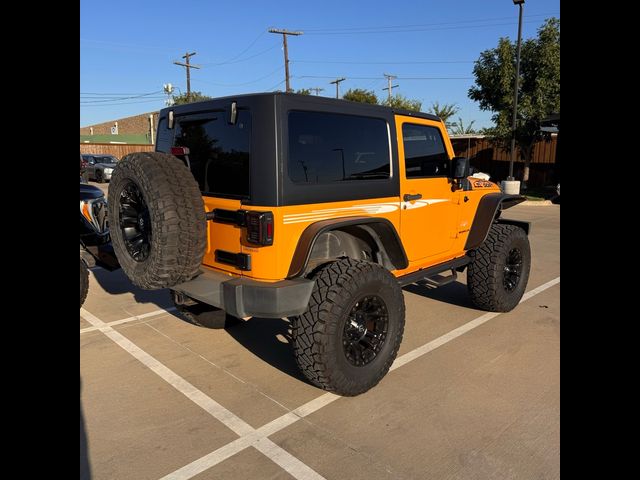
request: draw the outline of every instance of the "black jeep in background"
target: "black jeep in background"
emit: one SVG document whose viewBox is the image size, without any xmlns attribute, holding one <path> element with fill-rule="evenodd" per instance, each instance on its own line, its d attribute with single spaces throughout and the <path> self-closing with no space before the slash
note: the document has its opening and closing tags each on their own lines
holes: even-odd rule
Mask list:
<svg viewBox="0 0 640 480">
<path fill-rule="evenodd" d="M 84 183 L 80 183 L 80 305 L 81 307 L 88 293 L 88 267 L 99 266 L 111 271 L 120 267 L 111 245 L 107 219 L 107 202 L 101 189 Z"/>
</svg>

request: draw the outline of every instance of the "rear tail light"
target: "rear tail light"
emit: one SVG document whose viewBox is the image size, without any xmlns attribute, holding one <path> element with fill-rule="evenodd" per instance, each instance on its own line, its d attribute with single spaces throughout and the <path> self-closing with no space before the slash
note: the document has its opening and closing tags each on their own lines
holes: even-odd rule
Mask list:
<svg viewBox="0 0 640 480">
<path fill-rule="evenodd" d="M 177 156 L 182 156 L 187 155 L 190 153 L 188 147 L 171 147 L 171 154 Z"/>
<path fill-rule="evenodd" d="M 247 211 L 245 215 L 245 220 L 247 232 L 247 241 L 251 243 L 266 246 L 273 245 L 274 223 L 273 212 L 267 212 Z"/>
</svg>

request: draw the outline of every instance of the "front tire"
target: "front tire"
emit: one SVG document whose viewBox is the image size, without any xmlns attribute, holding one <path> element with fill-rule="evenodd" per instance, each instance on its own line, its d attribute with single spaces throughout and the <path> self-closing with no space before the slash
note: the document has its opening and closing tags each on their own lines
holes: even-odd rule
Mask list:
<svg viewBox="0 0 640 480">
<path fill-rule="evenodd" d="M 527 235 L 523 229 L 514 225 L 504 224 L 493 224 L 486 240 L 479 248 L 468 254 L 472 259 L 467 272 L 467 284 L 471 299 L 476 306 L 487 311 L 498 312 L 508 312 L 515 308 L 523 296 L 528 280 L 531 264 L 531 255 L 529 241 Z"/>
<path fill-rule="evenodd" d="M 315 274 L 315 284 L 307 311 L 301 315 L 292 318 L 292 331 L 294 354 L 299 368 L 314 385 L 343 396 L 354 396 L 365 392 L 375 386 L 387 373 L 397 354 L 403 335 L 405 320 L 405 306 L 402 291 L 394 276 L 378 264 L 346 258 L 325 265 Z"/>
<path fill-rule="evenodd" d="M 95 173 L 96 181 L 98 183 L 104 183 L 103 173 L 99 170 L 98 169 Z"/>
<path fill-rule="evenodd" d="M 88 269 L 85 263 L 80 258 L 80 306 L 81 308 L 87 296 L 89 285 L 89 274 Z"/>
</svg>

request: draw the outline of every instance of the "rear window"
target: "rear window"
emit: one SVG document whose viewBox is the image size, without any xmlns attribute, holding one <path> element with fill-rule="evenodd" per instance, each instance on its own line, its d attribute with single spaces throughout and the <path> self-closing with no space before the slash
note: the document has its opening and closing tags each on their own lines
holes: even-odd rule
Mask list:
<svg viewBox="0 0 640 480">
<path fill-rule="evenodd" d="M 175 146 L 188 147 L 191 170 L 203 194 L 236 198 L 249 198 L 250 192 L 250 155 L 251 133 L 251 116 L 248 110 L 239 110 L 236 124 L 229 124 L 225 112 L 214 112 L 205 118 L 195 119 L 185 119 L 179 122 L 176 127 Z"/>
<path fill-rule="evenodd" d="M 288 117 L 288 176 L 294 183 L 307 184 L 320 184 L 358 180 L 388 179 L 390 175 L 390 149 L 387 125 L 385 119 L 322 112 L 292 111 Z"/>
</svg>

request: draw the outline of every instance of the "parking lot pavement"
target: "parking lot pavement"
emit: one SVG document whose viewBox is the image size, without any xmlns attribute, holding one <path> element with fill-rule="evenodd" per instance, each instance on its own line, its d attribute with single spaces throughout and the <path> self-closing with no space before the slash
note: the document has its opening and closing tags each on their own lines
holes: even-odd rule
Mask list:
<svg viewBox="0 0 640 480">
<path fill-rule="evenodd" d="M 456 479 L 559 478 L 559 232 L 560 206 L 543 207 L 516 206 L 503 216 L 531 221 L 532 268 L 526 298 L 513 312 L 492 315 L 474 308 L 467 297 L 464 274 L 454 283 L 432 290 L 415 285 L 404 288 L 407 313 L 405 335 L 396 363 L 379 385 L 361 396 L 343 399 L 310 386 L 298 372 L 288 342 L 288 321 L 254 318 L 225 330 L 208 330 L 188 324 L 173 312 L 167 291 L 145 291 L 134 288 L 120 271 L 92 270 L 88 297 L 81 312 L 81 429 L 85 432 L 88 468 L 93 479 L 153 479 L 162 478 L 229 479 L 256 478 L 343 479 Z"/>
</svg>

